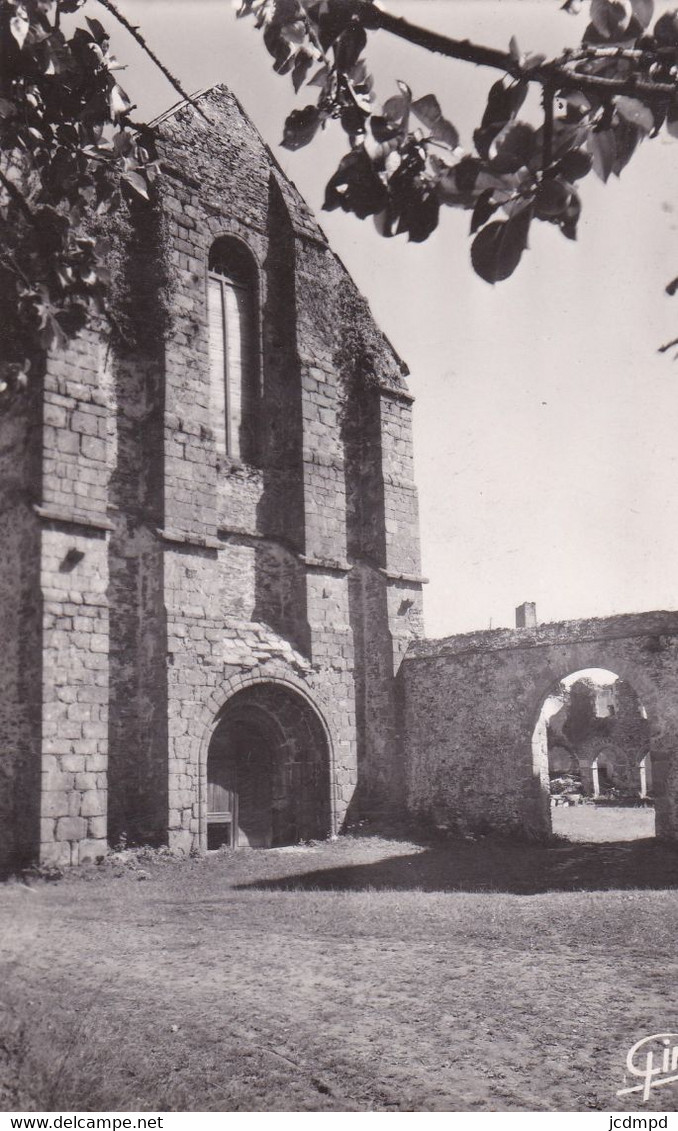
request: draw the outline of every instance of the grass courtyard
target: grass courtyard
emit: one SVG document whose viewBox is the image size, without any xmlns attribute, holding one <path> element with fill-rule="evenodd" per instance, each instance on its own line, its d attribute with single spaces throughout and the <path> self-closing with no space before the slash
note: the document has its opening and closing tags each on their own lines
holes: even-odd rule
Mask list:
<svg viewBox="0 0 678 1131">
<path fill-rule="evenodd" d="M 641 1036 L 676 1028 L 676 936 L 678 929 L 678 851 L 652 840 L 651 810 L 563 811 L 555 812 L 556 832 L 570 836 L 545 845 L 458 841 L 429 844 L 364 836 L 290 849 L 214 853 L 202 860 L 133 857 L 79 870 L 57 882 L 8 883 L 0 888 L 2 975 L 0 991 L 0 1106 L 4 1110 L 440 1111 L 467 1110 L 676 1110 L 677 1084 L 653 1090 L 649 1102 L 618 1098 L 627 1050 Z"/>
</svg>

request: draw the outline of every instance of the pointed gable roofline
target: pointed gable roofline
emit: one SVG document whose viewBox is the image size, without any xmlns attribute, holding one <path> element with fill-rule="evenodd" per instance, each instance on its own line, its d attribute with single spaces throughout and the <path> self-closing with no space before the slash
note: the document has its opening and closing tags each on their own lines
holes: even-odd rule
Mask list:
<svg viewBox="0 0 678 1131">
<path fill-rule="evenodd" d="M 188 99 L 180 100 L 150 122 L 149 126 L 176 152 L 178 146 L 173 129 L 163 130 L 169 123 L 173 126 L 176 119 L 181 115 L 195 109 L 195 103 L 212 100 L 223 104 L 230 101 L 248 128 L 265 156 L 288 208 L 290 218 L 295 234 L 301 238 L 313 241 L 333 257 L 347 281 L 369 310 L 369 305 L 357 288 L 348 270 L 337 253 L 333 251 L 322 228 L 299 190 L 282 168 L 273 152 L 233 91 L 225 83 L 217 83 L 197 91 Z M 378 325 L 370 311 L 370 319 L 376 333 L 390 353 L 401 374 L 401 380 L 395 388 L 384 382 L 384 391 L 398 392 L 409 400 L 414 400 L 406 390 L 405 380 L 410 370 Z M 193 182 L 196 188 L 203 187 L 189 173 L 166 160 L 161 160 L 161 167 L 170 174 L 176 174 Z M 209 108 L 200 107 L 206 117 L 195 115 L 194 124 L 197 129 L 209 130 Z M 215 131 L 220 127 L 215 121 L 212 126 Z"/>
</svg>

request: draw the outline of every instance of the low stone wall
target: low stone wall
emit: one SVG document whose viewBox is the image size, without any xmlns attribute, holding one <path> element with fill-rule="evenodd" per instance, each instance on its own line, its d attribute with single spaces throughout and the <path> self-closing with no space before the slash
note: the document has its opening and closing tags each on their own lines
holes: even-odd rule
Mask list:
<svg viewBox="0 0 678 1131">
<path fill-rule="evenodd" d="M 471 833 L 490 831 L 542 834 L 550 829 L 546 775 L 532 738 L 544 699 L 570 673 L 593 667 L 609 669 L 633 685 L 649 716 L 659 835 L 677 837 L 678 761 L 678 613 L 653 612 L 542 625 L 523 629 L 503 629 L 411 643 L 402 670 L 408 809 L 433 824 Z"/>
</svg>

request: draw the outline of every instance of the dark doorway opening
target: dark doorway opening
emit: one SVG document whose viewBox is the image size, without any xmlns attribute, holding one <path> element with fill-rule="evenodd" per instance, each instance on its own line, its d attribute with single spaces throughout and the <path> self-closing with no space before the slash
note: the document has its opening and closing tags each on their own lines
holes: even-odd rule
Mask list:
<svg viewBox="0 0 678 1131">
<path fill-rule="evenodd" d="M 330 776 L 329 751 L 324 729 L 317 714 L 303 696 L 278 684 L 262 683 L 240 691 L 227 703 L 210 743 L 207 761 L 207 849 L 244 847 L 260 848 L 292 844 L 325 837 L 331 833 Z"/>
</svg>

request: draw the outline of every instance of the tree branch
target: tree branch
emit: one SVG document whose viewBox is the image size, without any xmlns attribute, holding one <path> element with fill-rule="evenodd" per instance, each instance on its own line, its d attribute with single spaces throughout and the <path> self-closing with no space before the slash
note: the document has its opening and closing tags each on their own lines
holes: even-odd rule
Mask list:
<svg viewBox="0 0 678 1131">
<path fill-rule="evenodd" d="M 381 29 L 429 51 L 477 65 L 495 68 L 511 74 L 517 78 L 522 76 L 522 71 L 517 61 L 511 54 L 474 44 L 467 40 L 457 40 L 413 24 L 401 17 L 396 17 L 376 6 L 369 0 L 352 0 L 352 6 L 367 29 L 374 30 Z"/>
<path fill-rule="evenodd" d="M 553 150 L 554 106 L 554 90 L 552 86 L 546 85 L 543 91 L 544 125 L 543 134 L 543 166 L 545 171 L 551 165 Z"/>
<path fill-rule="evenodd" d="M 524 68 L 512 54 L 472 43 L 468 40 L 457 40 L 413 24 L 401 17 L 397 17 L 376 7 L 370 0 L 351 0 L 352 7 L 365 27 L 370 30 L 384 30 L 408 42 L 432 52 L 462 61 L 503 71 L 515 78 L 552 87 L 556 90 L 575 89 L 584 91 L 588 90 L 612 94 L 641 95 L 648 99 L 670 97 L 676 93 L 675 84 L 655 82 L 636 78 L 614 79 L 572 71 L 563 61 L 553 60 L 536 67 Z M 603 48 L 607 58 L 609 49 Z"/>
<path fill-rule="evenodd" d="M 202 109 L 183 88 L 181 84 L 152 50 L 137 27 L 131 24 L 127 19 L 118 9 L 112 0 L 97 0 L 132 36 L 146 54 L 167 79 L 180 96 L 192 105 L 208 123 L 209 119 Z"/>
</svg>

